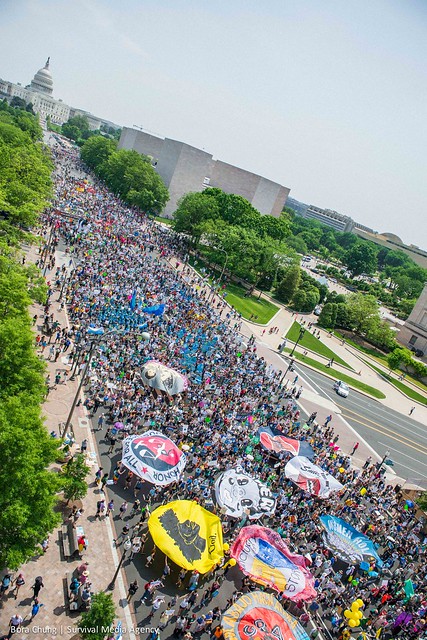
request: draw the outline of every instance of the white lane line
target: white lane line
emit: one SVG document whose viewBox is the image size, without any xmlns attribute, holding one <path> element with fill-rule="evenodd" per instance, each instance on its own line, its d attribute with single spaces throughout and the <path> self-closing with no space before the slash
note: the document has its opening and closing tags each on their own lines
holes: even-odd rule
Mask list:
<svg viewBox="0 0 427 640">
<path fill-rule="evenodd" d="M 379 460 L 381 460 L 381 456 L 377 452 L 360 434 L 360 433 L 347 422 L 342 415 L 336 414 L 338 419 L 339 417 L 345 425 L 354 435 L 359 442 L 361 441 L 375 457 Z M 336 404 L 334 400 L 318 385 L 312 380 L 313 385 L 320 389 L 321 393 L 325 395 L 329 400 Z M 395 474 L 394 470 L 390 470 L 391 472 Z M 305 409 L 303 410 L 307 413 Z"/>
<path fill-rule="evenodd" d="M 387 419 L 394 424 L 382 425 L 386 428 L 391 429 L 396 428 L 396 424 L 401 430 L 405 431 L 411 435 L 418 431 L 417 435 L 421 441 L 427 441 L 426 430 L 420 426 L 420 427 L 411 424 L 411 429 L 404 426 L 400 423 L 396 422 L 396 416 L 394 415 L 391 419 Z M 345 410 L 345 409 L 349 410 L 349 405 L 359 410 L 360 412 L 360 406 L 355 402 L 350 400 L 347 404 L 340 403 L 338 400 L 333 400 L 322 388 L 311 379 L 312 384 L 316 386 L 319 390 L 342 409 Z M 375 409 L 369 409 L 370 404 L 364 406 L 364 410 L 367 414 L 371 414 L 378 419 L 378 414 L 381 413 L 380 409 L 382 405 L 380 403 L 376 403 Z M 359 416 L 369 420 L 368 416 Z M 397 436 L 400 433 L 393 431 Z M 401 418 L 404 418 L 403 414 Z"/>
<path fill-rule="evenodd" d="M 396 435 L 403 435 L 402 431 L 407 433 L 413 437 L 415 436 L 421 441 L 417 443 L 424 446 L 426 446 L 422 443 L 427 442 L 427 437 L 425 434 L 425 429 L 421 434 L 416 432 L 412 429 L 407 428 L 400 423 L 395 421 L 393 424 L 387 423 L 380 426 L 387 429 L 392 433 Z M 359 412 L 358 417 L 369 421 L 372 420 L 366 416 L 362 416 Z M 339 405 L 344 411 L 345 407 L 343 405 Z M 377 419 L 378 419 L 378 416 L 374 414 Z"/>
<path fill-rule="evenodd" d="M 383 446 L 387 447 L 387 449 L 397 452 L 398 454 L 408 458 L 414 461 L 416 461 L 415 460 L 414 456 L 409 455 L 401 452 L 401 451 L 394 448 L 384 443 L 379 442 L 379 444 L 383 445 Z M 427 467 L 427 464 L 420 461 L 416 460 L 418 464 Z"/>
</svg>

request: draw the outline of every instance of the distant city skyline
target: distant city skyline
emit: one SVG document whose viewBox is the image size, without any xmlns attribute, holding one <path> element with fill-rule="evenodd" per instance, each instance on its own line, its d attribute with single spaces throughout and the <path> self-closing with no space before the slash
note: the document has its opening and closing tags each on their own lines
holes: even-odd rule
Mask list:
<svg viewBox="0 0 427 640">
<path fill-rule="evenodd" d="M 138 125 L 149 131 L 197 146 L 226 161 L 291 187 L 291 198 L 344 214 L 378 231 L 394 232 L 406 242 L 427 249 L 426 203 L 427 89 L 425 79 L 427 4 L 419 0 L 408 3 L 403 0 L 287 0 L 271 0 L 265 6 L 253 0 L 219 0 L 212 4 L 180 0 L 148 1 L 126 0 L 118 4 L 112 0 L 3 0 L 0 9 L 0 77 L 26 85 L 50 55 L 55 97 L 125 126 Z"/>
</svg>

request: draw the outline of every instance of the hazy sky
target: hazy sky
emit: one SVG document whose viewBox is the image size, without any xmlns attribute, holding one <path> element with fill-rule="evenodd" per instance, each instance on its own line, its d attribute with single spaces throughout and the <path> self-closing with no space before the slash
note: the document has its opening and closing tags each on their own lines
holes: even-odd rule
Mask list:
<svg viewBox="0 0 427 640">
<path fill-rule="evenodd" d="M 146 130 L 202 147 L 217 158 L 261 174 L 291 188 L 291 196 L 305 202 L 334 209 L 378 230 L 396 232 L 403 240 L 427 248 L 427 0 L 105 0 L 0 0 L 0 77 L 27 85 L 50 54 L 55 97 L 125 126 L 140 125 Z"/>
</svg>

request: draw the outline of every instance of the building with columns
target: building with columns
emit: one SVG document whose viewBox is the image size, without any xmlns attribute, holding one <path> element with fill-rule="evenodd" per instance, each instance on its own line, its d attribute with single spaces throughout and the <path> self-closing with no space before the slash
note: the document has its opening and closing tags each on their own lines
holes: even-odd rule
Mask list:
<svg viewBox="0 0 427 640">
<path fill-rule="evenodd" d="M 397 337 L 399 342 L 419 353 L 423 353 L 422 359 L 427 361 L 427 283 L 422 292 L 411 313 L 405 322 Z"/>
<path fill-rule="evenodd" d="M 44 66 L 37 71 L 29 85 L 24 87 L 19 83 L 14 83 L 0 78 L 0 100 L 6 98 L 9 102 L 15 97 L 23 99 L 27 104 L 31 103 L 35 113 L 39 114 L 40 120 L 43 121 L 49 117 L 52 123 L 60 125 L 68 121 L 70 117 L 77 115 L 83 115 L 88 119 L 90 130 L 99 129 L 102 124 L 116 128 L 120 128 L 118 125 L 95 116 L 89 112 L 69 106 L 61 100 L 53 97 L 53 80 L 50 68 L 50 57 L 48 57 Z"/>
</svg>

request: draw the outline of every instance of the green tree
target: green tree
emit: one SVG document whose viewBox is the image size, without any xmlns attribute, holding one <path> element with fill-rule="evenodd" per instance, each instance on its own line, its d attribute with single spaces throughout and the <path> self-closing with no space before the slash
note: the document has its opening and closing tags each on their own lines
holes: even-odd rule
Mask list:
<svg viewBox="0 0 427 640">
<path fill-rule="evenodd" d="M 79 128 L 76 126 L 68 123 L 64 123 L 62 126 L 62 134 L 66 137 L 76 142 L 81 136 L 81 132 Z"/>
<path fill-rule="evenodd" d="M 413 358 L 411 363 L 410 368 L 413 374 L 417 379 L 421 379 L 427 377 L 427 366 L 418 360 Z"/>
<path fill-rule="evenodd" d="M 299 235 L 293 236 L 292 235 L 286 238 L 286 245 L 291 248 L 295 250 L 299 254 L 303 255 L 307 254 L 308 248 L 306 243 L 303 238 Z"/>
<path fill-rule="evenodd" d="M 27 105 L 26 101 L 23 99 L 17 96 L 14 96 L 11 101 L 11 106 L 15 108 L 23 109 L 25 110 Z"/>
<path fill-rule="evenodd" d="M 67 122 L 62 125 L 62 134 L 72 140 L 77 141 L 80 139 L 85 139 L 90 129 L 88 120 L 85 116 L 77 115 L 70 118 Z"/>
<path fill-rule="evenodd" d="M 37 220 L 39 213 L 48 203 L 47 199 L 51 194 L 51 185 L 50 174 L 52 167 L 50 160 L 41 146 L 33 144 L 37 138 L 39 127 L 34 118 L 29 113 L 23 113 L 24 118 L 12 116 L 13 125 L 0 120 L 0 209 L 7 214 L 7 222 L 1 224 L 7 233 L 12 233 L 11 226 L 33 226 Z M 27 127 L 27 121 L 34 125 L 33 131 L 25 131 L 22 127 Z"/>
<path fill-rule="evenodd" d="M 427 511 L 427 491 L 425 491 L 416 499 L 416 503 L 419 507 L 421 509 L 425 512 Z"/>
<path fill-rule="evenodd" d="M 403 361 L 402 349 L 397 348 L 387 355 L 387 363 L 390 371 L 394 370 L 399 369 L 401 364 Z"/>
<path fill-rule="evenodd" d="M 258 227 L 264 236 L 269 236 L 280 242 L 285 240 L 290 234 L 290 223 L 289 218 L 286 214 L 282 214 L 279 218 L 271 215 L 261 215 L 259 221 Z"/>
<path fill-rule="evenodd" d="M 220 189 L 216 188 L 207 188 L 203 193 L 207 196 L 213 197 L 217 203 L 219 216 L 225 221 L 234 226 L 240 226 L 248 229 L 257 230 L 261 222 L 262 215 L 246 199 L 239 195 L 226 193 Z"/>
<path fill-rule="evenodd" d="M 336 313 L 335 326 L 343 328 L 351 328 L 350 320 L 349 315 L 347 303 L 336 303 Z"/>
<path fill-rule="evenodd" d="M 305 312 L 307 305 L 307 294 L 303 289 L 298 289 L 295 293 L 290 303 L 292 307 L 295 311 L 301 312 Z"/>
<path fill-rule="evenodd" d="M 324 328 L 331 329 L 335 327 L 337 312 L 337 305 L 329 302 L 324 305 L 318 318 L 318 325 Z"/>
<path fill-rule="evenodd" d="M 81 499 L 86 495 L 88 488 L 86 479 L 90 470 L 85 461 L 85 458 L 83 454 L 78 454 L 69 460 L 65 466 L 62 473 L 61 478 L 64 489 L 64 496 L 68 502 L 71 500 Z"/>
<path fill-rule="evenodd" d="M 53 510 L 57 502 L 56 493 L 60 488 L 59 475 L 47 469 L 57 456 L 57 441 L 50 438 L 41 418 L 38 398 L 27 391 L 8 397 L 4 392 L 0 398 L 0 484 L 2 488 L 0 495 L 0 565 L 16 569 L 34 555 L 38 545 L 60 522 L 60 515 Z"/>
<path fill-rule="evenodd" d="M 98 135 L 84 142 L 80 152 L 82 160 L 91 168 L 97 171 L 98 168 L 106 162 L 112 153 L 116 150 L 117 144 L 111 140 Z"/>
<path fill-rule="evenodd" d="M 299 266 L 293 265 L 286 271 L 283 278 L 279 283 L 276 294 L 278 299 L 286 303 L 293 299 L 301 281 L 301 270 Z"/>
<path fill-rule="evenodd" d="M 80 636 L 85 640 L 104 640 L 107 634 L 105 629 L 112 626 L 116 615 L 115 606 L 112 595 L 104 592 L 98 592 L 92 597 L 90 609 L 82 614 L 78 624 Z M 113 634 L 108 634 L 109 637 Z"/>
<path fill-rule="evenodd" d="M 305 290 L 306 294 L 306 302 L 304 311 L 308 313 L 312 312 L 319 302 L 320 298 L 320 294 L 319 290 L 315 287 L 310 288 Z"/>
<path fill-rule="evenodd" d="M 372 322 L 379 319 L 379 310 L 374 296 L 361 294 L 362 293 L 351 293 L 347 299 L 347 307 L 349 320 L 356 333 L 366 333 L 372 325 Z"/>
<path fill-rule="evenodd" d="M 174 215 L 174 227 L 176 231 L 186 233 L 191 236 L 196 243 L 199 241 L 205 230 L 203 223 L 207 221 L 219 217 L 219 211 L 216 198 L 206 193 L 206 191 L 201 193 L 195 192 L 189 193 L 185 195 L 178 201 L 178 205 Z"/>
<path fill-rule="evenodd" d="M 411 260 L 408 255 L 403 252 L 399 250 L 389 250 L 384 257 L 383 261 L 386 266 L 397 267 L 401 267 L 411 262 Z"/>
<path fill-rule="evenodd" d="M 366 242 L 356 242 L 346 253 L 345 258 L 345 262 L 354 277 L 363 273 L 370 275 L 375 272 L 377 265 L 377 251 L 374 245 Z"/>
</svg>

